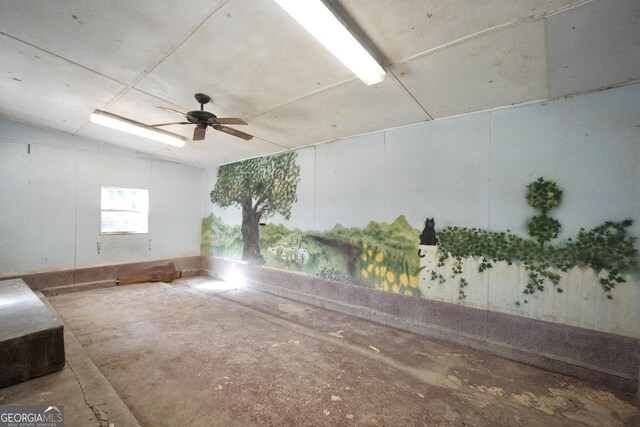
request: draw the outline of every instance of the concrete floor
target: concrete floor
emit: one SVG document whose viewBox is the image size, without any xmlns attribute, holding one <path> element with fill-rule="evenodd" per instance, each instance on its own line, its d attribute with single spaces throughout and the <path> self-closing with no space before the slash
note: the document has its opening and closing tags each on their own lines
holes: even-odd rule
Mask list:
<svg viewBox="0 0 640 427">
<path fill-rule="evenodd" d="M 59 295 L 47 298 L 63 321 L 67 331 L 67 367 L 59 373 L 0 390 L 0 404 L 31 403 L 42 398 L 64 404 L 68 426 L 112 425 L 174 426 L 328 425 L 529 426 L 599 426 L 640 425 L 638 399 L 572 379 L 451 345 L 434 342 L 415 335 L 256 291 L 200 277 L 172 282 L 134 285 Z M 89 365 L 71 372 L 70 368 L 84 363 L 98 367 L 94 372 Z"/>
</svg>

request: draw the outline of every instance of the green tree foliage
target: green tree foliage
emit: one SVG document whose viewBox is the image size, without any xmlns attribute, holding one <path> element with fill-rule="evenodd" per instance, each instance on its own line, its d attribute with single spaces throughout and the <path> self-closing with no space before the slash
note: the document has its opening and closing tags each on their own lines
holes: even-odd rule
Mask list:
<svg viewBox="0 0 640 427">
<path fill-rule="evenodd" d="M 296 200 L 297 185 L 299 181 L 300 169 L 295 160 L 298 155 L 294 152 L 274 156 L 257 158 L 222 166 L 219 170 L 216 184 L 210 195 L 213 203 L 221 207 L 238 206 L 242 208 L 243 216 L 242 233 L 244 245 L 242 259 L 257 263 L 264 263 L 258 243 L 259 233 L 258 225 L 261 219 L 266 219 L 277 213 L 281 215 L 286 219 L 290 217 L 292 205 Z"/>
<path fill-rule="evenodd" d="M 527 223 L 529 235 L 538 241 L 542 247 L 545 243 L 557 237 L 561 227 L 560 223 L 547 215 L 548 211 L 559 206 L 562 196 L 562 190 L 559 188 L 554 180 L 547 180 L 546 182 L 542 176 L 538 179 L 527 186 L 527 193 L 526 198 L 529 205 L 539 210 L 540 214 L 531 218 Z"/>
<path fill-rule="evenodd" d="M 546 243 L 556 238 L 561 227 L 558 221 L 548 216 L 547 212 L 560 204 L 562 192 L 553 181 L 540 178 L 527 186 L 527 201 L 529 205 L 539 210 L 540 214 L 531 218 L 527 223 L 529 234 L 533 239 L 527 239 L 517 236 L 509 231 L 505 232 L 488 231 L 476 228 L 452 227 L 439 231 L 440 258 L 438 266 L 442 267 L 449 256 L 457 259 L 451 272 L 455 278 L 461 276 L 463 259 L 477 256 L 481 261 L 477 271 L 481 272 L 493 267 L 496 262 L 503 261 L 510 265 L 515 262 L 523 263 L 528 272 L 528 282 L 523 292 L 527 295 L 544 290 L 546 282 L 551 282 L 559 293 L 564 291 L 558 286 L 561 277 L 559 272 L 565 272 L 577 266 L 592 268 L 598 272 L 604 271 L 599 280 L 608 298 L 612 298 L 611 291 L 618 284 L 626 282 L 622 274 L 637 270 L 638 251 L 635 247 L 636 237 L 630 235 L 628 230 L 632 225 L 632 220 L 628 219 L 619 222 L 609 221 L 591 230 L 581 229 L 576 237 L 556 244 Z M 445 278 L 432 271 L 432 280 L 440 279 L 443 283 Z M 461 280 L 460 287 L 462 296 L 467 283 Z"/>
</svg>

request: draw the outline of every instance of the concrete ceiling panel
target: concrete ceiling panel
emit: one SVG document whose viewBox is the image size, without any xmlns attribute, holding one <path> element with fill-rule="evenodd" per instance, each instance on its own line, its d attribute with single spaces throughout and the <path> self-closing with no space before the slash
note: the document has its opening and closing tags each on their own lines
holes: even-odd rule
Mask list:
<svg viewBox="0 0 640 427">
<path fill-rule="evenodd" d="M 205 140 L 196 142 L 188 141 L 186 145 L 181 148 L 165 146 L 161 149 L 154 152 L 154 154 L 165 159 L 200 167 L 209 167 L 237 161 L 244 159 L 272 154 L 283 150 L 281 148 L 258 138 L 247 141 L 230 136 L 223 133 L 212 130 L 206 134 Z"/>
<path fill-rule="evenodd" d="M 130 84 L 142 73 L 154 66 L 168 50 L 182 41 L 200 21 L 204 20 L 212 11 L 216 10 L 223 1 L 201 0 L 191 0 L 187 2 L 178 2 L 170 0 L 121 0 L 97 1 L 58 0 L 54 1 L 24 0 L 0 2 L 0 31 L 21 40 L 124 83 Z"/>
<path fill-rule="evenodd" d="M 0 35 L 0 86 L 0 114 L 22 122 L 36 124 L 69 133 L 73 133 L 89 120 L 89 116 L 94 110 L 105 105 L 124 89 L 123 85 L 51 54 L 7 36 Z"/>
<path fill-rule="evenodd" d="M 352 73 L 273 1 L 257 0 L 235 0 L 227 3 L 210 18 L 178 49 L 137 85 L 141 89 L 182 105 L 191 105 L 197 107 L 193 98 L 193 93 L 202 92 L 211 96 L 215 104 L 224 114 L 246 118 L 263 112 L 276 106 L 353 77 Z"/>
<path fill-rule="evenodd" d="M 533 21 L 507 28 L 487 34 L 393 67 L 393 72 L 409 91 L 433 118 L 438 118 L 546 98 L 548 97 L 544 23 L 540 21 Z"/>
<path fill-rule="evenodd" d="M 640 79 L 640 0 L 617 0 L 615 1 L 596 1 L 548 18 L 546 28 L 549 71 L 550 94 L 553 98 L 600 88 L 629 81 Z"/>
<path fill-rule="evenodd" d="M 636 0 L 401 0 L 329 0 L 343 8 L 384 56 L 392 61 L 385 82 L 368 88 L 271 0 L 195 0 L 182 4 L 171 0 L 55 1 L 0 1 L 0 117 L 88 137 L 116 149 L 127 149 L 191 165 L 210 166 L 436 118 L 599 89 L 640 79 L 640 2 Z M 250 124 L 238 128 L 256 136 L 249 142 L 212 130 L 203 143 L 174 148 L 88 123 L 89 113 L 98 108 L 148 124 L 183 120 L 179 115 L 155 108 L 159 105 L 186 111 L 199 108 L 193 96 L 197 91 L 209 94 L 214 101 L 205 108 L 221 117 L 242 117 Z M 175 126 L 165 129 L 191 138 L 192 126 Z"/>
<path fill-rule="evenodd" d="M 440 1 L 428 0 L 344 0 L 339 2 L 348 14 L 371 40 L 373 44 L 391 63 L 395 63 L 492 28 L 558 10 L 579 1 L 575 0 L 455 0 Z"/>
<path fill-rule="evenodd" d="M 383 82 L 373 86 L 367 86 L 359 80 L 355 79 L 325 91 L 273 110 L 252 120 L 252 124 L 257 127 L 256 134 L 268 140 L 290 147 L 296 147 L 350 136 L 427 120 L 428 116 L 412 98 L 404 92 L 400 85 L 390 75 Z"/>
</svg>

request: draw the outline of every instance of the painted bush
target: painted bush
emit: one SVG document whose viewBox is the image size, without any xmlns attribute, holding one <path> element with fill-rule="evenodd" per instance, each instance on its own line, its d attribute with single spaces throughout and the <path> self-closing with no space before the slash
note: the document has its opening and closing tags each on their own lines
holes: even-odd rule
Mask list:
<svg viewBox="0 0 640 427">
<path fill-rule="evenodd" d="M 558 286 L 562 274 L 575 267 L 591 268 L 604 274 L 598 279 L 609 299 L 613 298 L 610 291 L 617 285 L 626 281 L 623 275 L 637 269 L 638 252 L 635 246 L 636 237 L 629 235 L 628 230 L 633 220 L 609 221 L 590 230 L 580 229 L 578 235 L 563 242 L 554 244 L 550 242 L 557 237 L 560 226 L 558 221 L 547 216 L 547 212 L 559 205 L 562 192 L 553 180 L 546 181 L 541 177 L 527 187 L 527 202 L 541 213 L 528 221 L 530 239 L 520 237 L 510 232 L 498 232 L 462 227 L 449 227 L 439 232 L 438 266 L 443 266 L 448 257 L 456 260 L 451 270 L 451 276 L 459 278 L 460 300 L 465 298 L 464 289 L 470 284 L 461 276 L 463 263 L 463 259 L 474 257 L 482 259 L 477 270 L 481 272 L 492 267 L 495 262 L 521 263 L 528 272 L 528 280 L 523 293 L 528 296 L 538 291 L 544 291 L 546 284 L 552 284 L 559 294 L 564 290 Z M 432 270 L 428 272 L 432 280 L 444 281 L 444 276 Z"/>
</svg>

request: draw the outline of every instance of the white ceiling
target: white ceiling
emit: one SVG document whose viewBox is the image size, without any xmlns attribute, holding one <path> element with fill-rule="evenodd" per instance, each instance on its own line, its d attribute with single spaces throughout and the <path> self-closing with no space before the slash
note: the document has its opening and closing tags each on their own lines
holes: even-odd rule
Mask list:
<svg viewBox="0 0 640 427">
<path fill-rule="evenodd" d="M 90 138 L 181 163 L 206 167 L 392 127 L 529 101 L 556 98 L 640 80 L 640 0 L 339 0 L 337 6 L 368 38 L 387 70 L 387 78 L 378 85 L 366 86 L 310 36 L 272 0 L 110 0 L 23 0 L 18 2 L 0 0 L 0 116 Z M 256 136 L 249 142 L 215 131 L 209 132 L 204 142 L 188 142 L 184 148 L 175 148 L 91 124 L 88 117 L 96 108 L 148 124 L 182 120 L 180 116 L 155 107 L 164 106 L 186 111 L 199 108 L 192 94 L 199 92 L 209 94 L 214 101 L 205 108 L 220 116 L 242 117 L 250 124 L 239 128 Z M 191 137 L 194 126 L 172 126 L 165 129 Z"/>
</svg>

